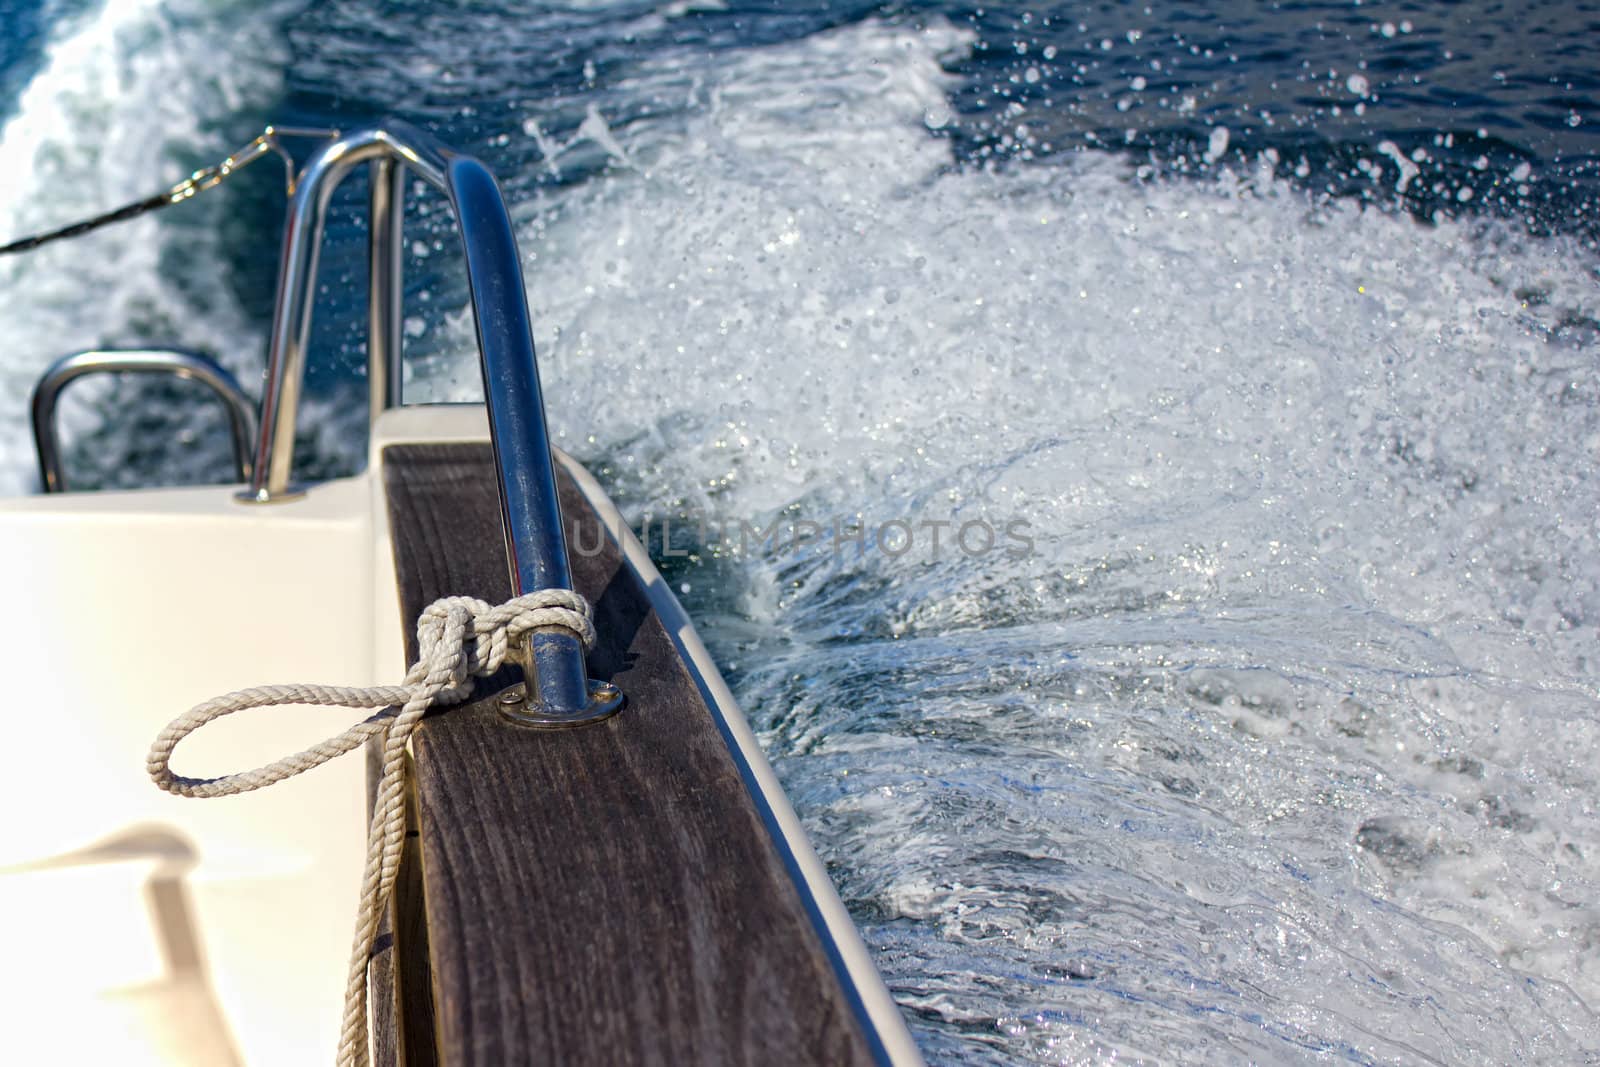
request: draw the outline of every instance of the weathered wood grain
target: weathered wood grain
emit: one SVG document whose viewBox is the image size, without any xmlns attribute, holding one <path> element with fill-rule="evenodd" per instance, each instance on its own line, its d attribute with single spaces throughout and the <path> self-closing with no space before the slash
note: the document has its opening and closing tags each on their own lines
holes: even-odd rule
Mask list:
<svg viewBox="0 0 1600 1067">
<path fill-rule="evenodd" d="M 577 1064 L 866 1064 L 879 1058 L 702 697 L 613 542 L 596 554 L 572 553 L 575 586 L 595 603 L 601 643 L 589 656 L 590 674 L 621 685 L 629 704 L 614 720 L 574 731 L 540 732 L 505 724 L 487 697 L 509 679 L 479 687 L 479 700 L 425 719 L 414 738 L 419 839 L 439 1062 L 452 1065 Z M 440 595 L 467 593 L 495 602 L 510 595 L 490 453 L 483 445 L 390 446 L 383 457 L 404 619 Z M 563 476 L 561 488 L 570 541 L 592 547 L 603 536 L 581 493 Z M 581 543 L 572 538 L 573 523 L 583 524 Z"/>
<path fill-rule="evenodd" d="M 372 1061 L 375 1067 L 433 1067 L 437 1064 L 426 921 L 420 865 L 415 795 L 406 795 L 407 835 L 397 882 L 368 963 L 369 999 L 373 1023 Z M 368 810 L 372 807 L 381 773 L 381 746 L 371 743 L 367 746 Z"/>
</svg>

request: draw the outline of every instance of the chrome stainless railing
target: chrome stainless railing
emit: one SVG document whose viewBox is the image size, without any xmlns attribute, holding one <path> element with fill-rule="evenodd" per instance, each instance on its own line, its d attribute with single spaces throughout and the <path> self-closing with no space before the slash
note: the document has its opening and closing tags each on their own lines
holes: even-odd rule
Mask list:
<svg viewBox="0 0 1600 1067">
<path fill-rule="evenodd" d="M 254 405 L 232 374 L 210 358 L 197 352 L 160 349 L 90 350 L 59 358 L 43 374 L 34 389 L 31 405 L 32 423 L 42 482 L 46 492 L 66 492 L 67 486 L 55 424 L 55 410 L 61 392 L 72 382 L 95 373 L 160 373 L 198 382 L 211 390 L 223 402 L 230 421 L 237 481 L 250 481 L 252 471 L 251 448 L 255 420 Z"/>
<path fill-rule="evenodd" d="M 464 246 L 502 508 L 502 518 L 514 592 L 572 588 L 522 274 L 509 214 L 492 174 L 480 161 L 450 150 L 425 133 L 398 122 L 340 135 L 319 146 L 302 166 L 289 203 L 252 476 L 240 500 L 267 504 L 299 495 L 290 482 L 298 400 L 305 369 L 320 247 L 333 191 L 359 164 L 370 164 L 369 390 L 373 413 L 399 403 L 403 285 L 401 265 L 404 175 L 413 172 L 445 195 L 452 205 Z M 514 719 L 535 726 L 570 726 L 603 718 L 621 706 L 616 689 L 588 682 L 579 641 L 567 631 L 534 631 L 520 655 L 527 685 L 521 708 L 507 712 Z"/>
</svg>

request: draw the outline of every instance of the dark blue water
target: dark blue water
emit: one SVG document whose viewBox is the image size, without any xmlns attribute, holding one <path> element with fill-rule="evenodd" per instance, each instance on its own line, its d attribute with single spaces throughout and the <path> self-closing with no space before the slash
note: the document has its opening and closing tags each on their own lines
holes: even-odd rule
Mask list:
<svg viewBox="0 0 1600 1067">
<path fill-rule="evenodd" d="M 592 106 L 618 135 L 692 106 L 673 88 L 635 85 L 639 64 L 666 55 L 685 75 L 729 52 L 770 47 L 866 20 L 945 21 L 975 34 L 971 46 L 943 63 L 959 79 L 933 135 L 951 139 L 959 166 L 1053 166 L 1072 153 L 1111 151 L 1140 163 L 1139 177 L 1207 176 L 1268 158 L 1278 176 L 1317 197 L 1354 198 L 1428 220 L 1465 215 L 1505 217 L 1534 233 L 1570 233 L 1593 245 L 1600 176 L 1600 7 L 1590 4 L 1218 4 L 1162 9 L 1130 2 L 1092 5 L 672 4 L 537 5 L 467 4 L 157 4 L 155 47 L 184 38 L 217 50 L 221 67 L 242 24 L 277 47 L 270 66 L 277 90 L 207 108 L 202 137 L 164 146 L 181 166 L 200 166 L 267 123 L 340 127 L 398 114 L 496 162 L 512 196 L 529 200 L 540 187 L 588 182 L 613 162 L 596 144 L 581 144 L 551 168 L 522 126 L 531 107 L 550 143 L 572 141 Z M 88 0 L 0 5 L 0 115 L 10 114 L 39 70 L 51 39 L 102 16 Z M 229 215 L 239 223 L 223 245 L 231 295 L 258 325 L 270 310 L 272 266 L 251 238 L 277 222 L 276 177 L 256 172 L 241 178 Z M 333 300 L 320 317 L 335 357 L 312 369 L 315 382 L 359 371 L 359 317 L 352 302 Z M 344 225 L 335 229 L 333 269 L 342 277 L 355 271 L 359 192 L 350 192 Z M 454 270 L 424 275 L 419 289 L 449 289 Z"/>
<path fill-rule="evenodd" d="M 397 114 L 492 162 L 518 218 L 554 427 L 636 518 L 928 520 L 1031 523 L 1031 555 L 737 550 L 679 524 L 689 556 L 661 560 L 727 671 L 932 1062 L 1592 1062 L 1600 1052 L 1600 826 L 1593 755 L 1600 740 L 1600 484 L 1600 294 L 1600 4 L 957 5 L 634 3 L 554 5 L 161 2 L 0 4 L 0 238 L 48 227 L 147 193 L 245 143 L 266 123 L 346 127 Z M 189 206 L 0 268 L 0 485 L 23 492 L 32 478 L 22 400 L 37 370 L 62 350 L 139 340 L 207 347 L 247 377 L 259 372 L 271 298 L 282 180 L 265 163 Z M 342 192 L 326 255 L 300 474 L 352 471 L 363 453 L 360 186 Z M 85 485 L 211 477 L 223 454 L 205 410 L 126 386 L 69 411 Z M 458 261 L 440 204 L 418 191 L 408 216 L 408 396 L 462 398 L 476 390 Z"/>
</svg>

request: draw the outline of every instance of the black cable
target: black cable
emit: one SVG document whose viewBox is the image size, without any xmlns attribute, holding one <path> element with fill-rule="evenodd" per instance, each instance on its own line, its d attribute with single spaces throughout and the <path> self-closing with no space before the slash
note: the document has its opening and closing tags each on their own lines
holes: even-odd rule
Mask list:
<svg viewBox="0 0 1600 1067">
<path fill-rule="evenodd" d="M 293 163 L 287 153 L 279 146 L 277 139 L 281 135 L 326 137 L 332 135 L 326 131 L 269 127 L 261 136 L 220 163 L 196 172 L 188 178 L 163 192 L 55 230 L 19 239 L 0 247 L 0 255 L 25 252 L 54 241 L 78 236 L 110 224 L 127 220 L 185 201 L 197 193 L 210 189 L 238 170 L 271 151 L 278 152 L 288 163 L 292 189 Z"/>
<path fill-rule="evenodd" d="M 0 247 L 0 255 L 25 252 L 54 241 L 81 235 L 110 224 L 130 219 L 176 203 L 176 189 L 164 192 L 124 206 L 98 216 L 77 222 L 59 229 L 21 239 Z"/>
</svg>

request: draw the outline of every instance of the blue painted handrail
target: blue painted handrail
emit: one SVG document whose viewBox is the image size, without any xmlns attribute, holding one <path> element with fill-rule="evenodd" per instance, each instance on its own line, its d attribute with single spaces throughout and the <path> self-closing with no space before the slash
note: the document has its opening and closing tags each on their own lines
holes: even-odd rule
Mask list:
<svg viewBox="0 0 1600 1067">
<path fill-rule="evenodd" d="M 517 593 L 572 588 L 521 266 L 509 214 L 493 175 L 481 161 L 449 149 L 430 136 L 404 123 L 389 121 L 380 126 L 332 136 L 312 153 L 294 180 L 288 211 L 252 479 L 241 499 L 266 504 L 300 495 L 290 484 L 296 416 L 309 339 L 319 252 L 332 193 L 357 165 L 372 166 L 372 276 L 369 348 L 374 412 L 398 403 L 401 280 L 399 257 L 404 172 L 415 173 L 450 199 L 465 249 L 513 588 Z M 569 725 L 595 718 L 580 642 L 564 630 L 531 634 L 531 659 L 525 660 L 530 724 Z"/>
</svg>

